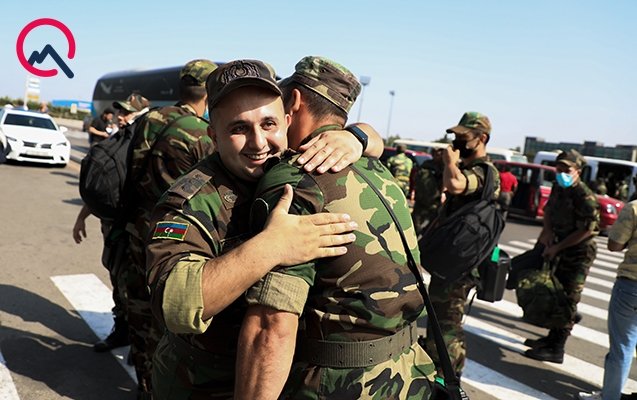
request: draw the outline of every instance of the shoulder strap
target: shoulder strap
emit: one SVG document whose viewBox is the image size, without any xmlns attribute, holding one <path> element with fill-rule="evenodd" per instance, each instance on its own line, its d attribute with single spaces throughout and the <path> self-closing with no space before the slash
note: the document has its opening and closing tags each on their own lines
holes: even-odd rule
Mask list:
<svg viewBox="0 0 637 400">
<path fill-rule="evenodd" d="M 483 163 L 480 163 L 476 166 L 482 166 L 485 170 L 485 180 L 481 198 L 488 201 L 492 199 L 495 190 L 492 177 L 493 173 L 492 169 L 487 162 Z"/>
<path fill-rule="evenodd" d="M 445 386 L 451 390 L 455 387 L 459 388 L 460 384 L 459 380 L 454 371 L 451 364 L 449 355 L 445 344 L 443 338 L 439 323 L 432 304 L 427 292 L 425 283 L 414 259 L 404 234 L 404 231 L 399 221 L 385 197 L 372 182 L 352 164 L 351 169 L 360 176 L 378 196 L 387 210 L 393 220 L 401 239 L 406 252 L 409 267 L 417 282 L 417 286 L 420 293 L 424 300 L 428 315 L 432 328 L 439 358 L 443 368 Z"/>
</svg>

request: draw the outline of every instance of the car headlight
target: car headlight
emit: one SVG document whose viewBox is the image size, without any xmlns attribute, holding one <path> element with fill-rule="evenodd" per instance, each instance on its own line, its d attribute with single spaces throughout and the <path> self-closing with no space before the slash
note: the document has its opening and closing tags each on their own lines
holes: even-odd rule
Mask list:
<svg viewBox="0 0 637 400">
<path fill-rule="evenodd" d="M 606 213 L 609 214 L 613 215 L 617 214 L 617 210 L 615 206 L 611 204 L 607 204 L 605 208 L 606 209 Z"/>
</svg>

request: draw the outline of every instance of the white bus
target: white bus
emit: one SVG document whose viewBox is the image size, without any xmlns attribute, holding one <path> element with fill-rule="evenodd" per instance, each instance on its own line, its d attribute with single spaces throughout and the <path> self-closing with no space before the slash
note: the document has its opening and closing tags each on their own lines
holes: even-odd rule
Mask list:
<svg viewBox="0 0 637 400">
<path fill-rule="evenodd" d="M 527 163 L 528 161 L 527 157 L 523 154 L 517 151 L 503 148 L 493 147 L 487 146 L 487 155 L 493 160 L 505 160 L 511 162 L 516 162 Z M 393 143 L 394 148 L 397 144 L 403 144 L 409 149 L 416 151 L 431 153 L 434 148 L 444 148 L 448 146 L 448 143 L 434 142 L 422 141 L 407 139 L 396 139 Z"/>
<path fill-rule="evenodd" d="M 629 183 L 629 199 L 635 192 L 635 183 L 632 178 L 637 174 L 637 162 L 599 157 L 589 156 L 584 156 L 587 162 L 581 173 L 582 180 L 588 184 L 594 185 L 597 178 L 603 178 L 608 181 L 606 183 L 609 195 L 615 198 L 615 192 L 620 181 L 625 180 Z M 535 156 L 533 163 L 547 165 L 555 165 L 555 160 L 560 151 L 539 151 Z"/>
</svg>

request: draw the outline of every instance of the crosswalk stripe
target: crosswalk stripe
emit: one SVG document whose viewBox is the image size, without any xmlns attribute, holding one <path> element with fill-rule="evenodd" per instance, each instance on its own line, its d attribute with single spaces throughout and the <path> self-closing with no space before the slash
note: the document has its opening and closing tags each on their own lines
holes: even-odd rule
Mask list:
<svg viewBox="0 0 637 400">
<path fill-rule="evenodd" d="M 6 365 L 6 361 L 0 351 L 0 400 L 20 400 L 14 383 L 9 370 Z"/>
<path fill-rule="evenodd" d="M 554 398 L 546 394 L 512 379 L 470 359 L 466 359 L 462 377 L 462 382 L 466 383 L 477 389 L 486 393 L 498 399 L 507 400 L 513 399 L 520 400 L 533 400 L 537 399 L 548 400 L 553 400 Z"/>
<path fill-rule="evenodd" d="M 522 354 L 528 347 L 523 345 L 525 338 L 515 334 L 496 326 L 482 321 L 468 315 L 465 324 L 465 330 L 486 339 L 492 341 L 509 350 Z M 598 366 L 572 356 L 565 354 L 563 364 L 559 364 L 543 362 L 542 363 L 564 372 L 581 380 L 592 384 L 601 387 L 604 369 Z M 630 391 L 637 391 L 637 382 L 628 378 L 624 389 Z"/>
<path fill-rule="evenodd" d="M 98 338 L 103 339 L 110 333 L 113 321 L 111 311 L 113 304 L 111 291 L 95 274 L 79 274 L 75 275 L 52 276 L 51 279 L 73 307 L 77 311 L 87 324 L 91 328 Z M 134 369 L 125 362 L 129 347 L 114 348 L 111 352 L 118 361 L 136 383 L 136 375 Z"/>
</svg>

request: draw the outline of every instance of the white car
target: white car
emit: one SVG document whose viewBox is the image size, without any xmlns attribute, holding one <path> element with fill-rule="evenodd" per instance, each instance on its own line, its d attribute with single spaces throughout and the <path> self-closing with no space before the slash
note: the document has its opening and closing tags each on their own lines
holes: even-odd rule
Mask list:
<svg viewBox="0 0 637 400">
<path fill-rule="evenodd" d="M 69 162 L 71 146 L 64 134 L 68 128 L 58 126 L 49 115 L 33 111 L 27 111 L 3 107 L 0 111 L 0 136 L 6 136 L 6 157 L 11 160 L 53 164 L 64 166 Z"/>
</svg>

